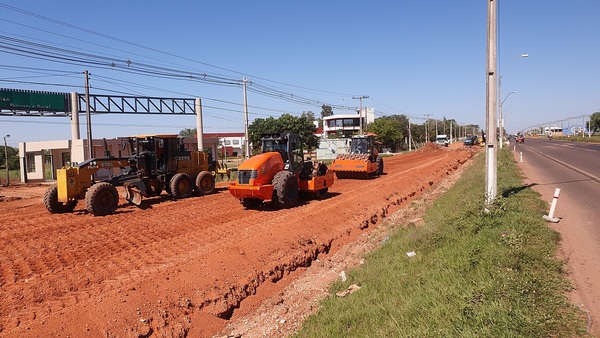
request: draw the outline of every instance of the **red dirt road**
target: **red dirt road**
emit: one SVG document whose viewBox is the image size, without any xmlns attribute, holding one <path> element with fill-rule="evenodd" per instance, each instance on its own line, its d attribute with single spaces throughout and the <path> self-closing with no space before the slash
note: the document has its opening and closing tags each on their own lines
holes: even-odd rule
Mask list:
<svg viewBox="0 0 600 338">
<path fill-rule="evenodd" d="M 0 188 L 0 337 L 74 336 L 133 337 L 165 336 L 209 337 L 221 331 L 233 316 L 255 311 L 262 300 L 278 293 L 302 274 L 305 268 L 318 259 L 329 256 L 417 197 L 458 168 L 475 153 L 470 149 L 439 149 L 433 147 L 425 151 L 384 158 L 386 175 L 370 180 L 337 180 L 325 200 L 303 200 L 299 206 L 283 210 L 245 210 L 228 192 L 225 185 L 220 185 L 217 194 L 174 201 L 165 195 L 145 201 L 147 207 L 143 211 L 122 201 L 114 215 L 95 217 L 85 212 L 82 201 L 71 214 L 50 215 L 40 201 L 46 186 Z"/>
</svg>

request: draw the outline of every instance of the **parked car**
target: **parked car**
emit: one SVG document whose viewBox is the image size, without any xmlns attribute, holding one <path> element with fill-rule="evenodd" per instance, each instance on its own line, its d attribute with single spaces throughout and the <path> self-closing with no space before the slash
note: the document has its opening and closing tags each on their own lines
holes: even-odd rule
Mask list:
<svg viewBox="0 0 600 338">
<path fill-rule="evenodd" d="M 469 147 L 473 146 L 474 142 L 474 141 L 473 137 L 469 136 L 467 136 L 463 141 L 463 146 L 467 146 Z"/>
</svg>

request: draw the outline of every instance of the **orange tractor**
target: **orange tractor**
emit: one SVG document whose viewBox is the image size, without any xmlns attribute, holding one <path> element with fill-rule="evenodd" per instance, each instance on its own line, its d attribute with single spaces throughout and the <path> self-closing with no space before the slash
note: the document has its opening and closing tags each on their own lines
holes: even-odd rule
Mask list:
<svg viewBox="0 0 600 338">
<path fill-rule="evenodd" d="M 332 167 L 338 179 L 364 179 L 383 174 L 384 165 L 383 160 L 377 153 L 375 137 L 372 133 L 365 135 L 356 135 L 351 138 L 350 152 L 346 154 L 338 154 L 336 158 L 332 163 Z"/>
<path fill-rule="evenodd" d="M 262 146 L 262 153 L 246 160 L 238 168 L 236 182 L 232 182 L 228 188 L 231 194 L 240 200 L 241 204 L 248 208 L 255 208 L 267 201 L 279 208 L 296 205 L 300 192 L 308 193 L 319 199 L 325 198 L 328 192 L 328 188 L 333 185 L 334 179 L 333 173 L 323 162 L 305 161 L 303 152 L 302 141 L 298 134 L 283 133 L 279 135 L 271 135 L 261 138 Z"/>
</svg>

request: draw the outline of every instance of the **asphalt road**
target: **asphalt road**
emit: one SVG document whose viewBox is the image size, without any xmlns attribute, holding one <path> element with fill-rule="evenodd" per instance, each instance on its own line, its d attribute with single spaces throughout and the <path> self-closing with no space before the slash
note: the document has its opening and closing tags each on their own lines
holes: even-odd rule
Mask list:
<svg viewBox="0 0 600 338">
<path fill-rule="evenodd" d="M 509 149 L 514 150 L 515 158 L 526 176 L 525 182 L 542 195 L 542 199 L 551 202 L 556 188 L 561 189 L 554 217 L 561 219 L 557 224 L 549 223 L 550 227 L 559 232 L 561 236 L 560 258 L 566 263 L 566 270 L 575 288 L 569 295 L 572 301 L 587 313 L 591 333 L 600 337 L 600 144 L 592 144 L 552 140 L 527 138 L 524 144 L 511 144 Z"/>
<path fill-rule="evenodd" d="M 522 153 L 524 163 L 527 163 L 539 178 L 537 182 L 533 182 L 541 192 L 553 194 L 555 188 L 561 188 L 559 203 L 567 199 L 572 200 L 577 207 L 577 213 L 595 230 L 597 239 L 600 244 L 600 144 L 590 144 L 578 142 L 570 142 L 542 139 L 532 139 L 528 138 L 524 144 L 516 144 L 516 152 Z"/>
</svg>

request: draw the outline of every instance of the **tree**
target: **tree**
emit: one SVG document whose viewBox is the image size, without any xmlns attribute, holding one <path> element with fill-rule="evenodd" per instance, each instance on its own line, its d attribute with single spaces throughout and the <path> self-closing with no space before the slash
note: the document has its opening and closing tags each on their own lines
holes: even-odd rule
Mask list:
<svg viewBox="0 0 600 338">
<path fill-rule="evenodd" d="M 395 115 L 391 116 L 386 116 L 375 119 L 374 121 L 367 126 L 367 131 L 377 134 L 377 140 L 382 143 L 384 147 L 388 147 L 397 150 L 400 143 L 404 142 L 404 138 L 408 136 L 408 118 L 404 115 Z"/>
<path fill-rule="evenodd" d="M 332 107 L 324 104 L 325 105 L 322 105 L 321 117 L 323 118 L 325 117 L 334 115 L 333 112 Z"/>
<path fill-rule="evenodd" d="M 301 136 L 305 144 L 309 147 L 316 145 L 317 138 L 314 134 L 316 127 L 307 116 L 296 117 L 289 114 L 284 114 L 276 119 L 277 118 L 270 117 L 266 119 L 259 118 L 254 120 L 248 127 L 250 141 L 253 145 L 254 149 L 260 149 L 260 139 L 264 134 L 277 134 L 287 132 L 298 134 Z"/>
<path fill-rule="evenodd" d="M 6 146 L 8 158 L 8 166 L 9 170 L 15 170 L 19 169 L 19 162 L 18 149 L 13 147 L 8 146 L 7 148 Z M 1 165 L 0 166 L 1 168 L 5 169 L 6 162 L 5 155 L 5 147 L 1 145 L 0 150 L 0 156 L 1 160 L 0 161 Z"/>
<path fill-rule="evenodd" d="M 600 130 L 600 112 L 596 112 L 592 114 L 590 118 L 590 128 L 592 132 L 599 132 Z"/>
<path fill-rule="evenodd" d="M 197 133 L 197 129 L 195 128 L 191 129 L 189 128 L 185 128 L 179 132 L 179 136 L 186 137 L 195 137 Z"/>
</svg>

